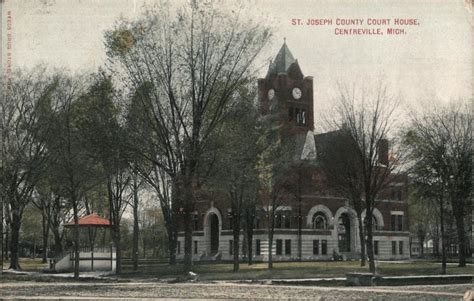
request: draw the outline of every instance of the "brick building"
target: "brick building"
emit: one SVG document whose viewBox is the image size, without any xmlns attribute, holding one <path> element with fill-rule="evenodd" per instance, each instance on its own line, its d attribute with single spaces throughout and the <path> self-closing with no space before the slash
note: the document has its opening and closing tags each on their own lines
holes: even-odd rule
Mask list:
<svg viewBox="0 0 474 301">
<path fill-rule="evenodd" d="M 328 145 L 337 132 L 314 134 L 313 105 L 313 77 L 304 76 L 298 62 L 284 43 L 270 66 L 266 77 L 258 80 L 259 101 L 262 114 L 265 115 L 276 109 L 281 119 L 281 134 L 293 144 L 297 162 L 294 169 L 303 174 L 303 179 L 296 185 L 302 185 L 301 194 L 298 200 L 290 198 L 277 208 L 273 245 L 273 261 L 296 260 L 301 256 L 301 260 L 330 260 L 335 252 L 349 259 L 358 259 L 360 254 L 359 230 L 357 216 L 347 200 L 339 196 L 337 192 L 324 188 L 324 178 L 316 164 L 307 164 L 308 160 L 316 163 L 319 151 Z M 388 260 L 405 259 L 409 257 L 409 240 L 407 202 L 407 177 L 397 177 L 386 190 L 381 193 L 374 212 L 374 250 L 376 259 Z M 232 223 L 229 203 L 223 198 L 215 197 L 199 201 L 196 207 L 193 237 L 193 260 L 210 260 L 214 259 L 231 260 L 233 247 Z M 255 217 L 252 243 L 253 257 L 256 261 L 268 259 L 268 237 L 264 207 L 260 206 Z M 184 234 L 179 232 L 177 252 L 177 258 L 184 258 Z M 388 146 L 385 151 L 380 160 L 388 160 Z M 245 238 L 242 232 L 241 241 Z"/>
</svg>

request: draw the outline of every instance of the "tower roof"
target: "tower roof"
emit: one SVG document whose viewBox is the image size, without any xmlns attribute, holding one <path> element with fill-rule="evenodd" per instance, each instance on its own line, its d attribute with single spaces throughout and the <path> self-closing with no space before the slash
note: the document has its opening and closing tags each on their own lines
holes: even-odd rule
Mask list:
<svg viewBox="0 0 474 301">
<path fill-rule="evenodd" d="M 286 44 L 286 39 L 283 44 L 278 53 L 273 61 L 270 65 L 267 76 L 271 74 L 286 73 L 291 65 L 292 64 L 296 62 L 296 60 L 293 56 Z"/>
</svg>

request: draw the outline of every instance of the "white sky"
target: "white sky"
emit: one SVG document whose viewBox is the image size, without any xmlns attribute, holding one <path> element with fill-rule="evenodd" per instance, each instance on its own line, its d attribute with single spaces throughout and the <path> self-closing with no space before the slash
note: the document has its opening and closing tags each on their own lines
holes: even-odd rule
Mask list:
<svg viewBox="0 0 474 301">
<path fill-rule="evenodd" d="M 323 110 L 331 103 L 337 81 L 357 82 L 367 85 L 381 77 L 390 85 L 393 92 L 401 94 L 408 103 L 415 104 L 435 97 L 445 100 L 471 96 L 472 82 L 472 23 L 471 14 L 462 0 L 403 1 L 325 0 L 251 0 L 250 4 L 256 14 L 268 14 L 276 25 L 274 42 L 266 50 L 267 57 L 276 55 L 285 37 L 289 48 L 298 60 L 304 74 L 314 76 L 315 111 Z M 104 62 L 105 56 L 102 38 L 103 32 L 111 27 L 118 17 L 134 18 L 139 16 L 142 4 L 154 1 L 138 0 L 7 0 L 1 9 L 4 18 L 8 10 L 12 11 L 13 67 L 30 67 L 42 62 L 57 67 L 65 67 L 72 70 L 93 71 Z M 300 18 L 305 22 L 307 18 L 341 18 L 391 18 L 415 18 L 419 20 L 420 26 L 405 27 L 407 34 L 398 36 L 334 36 L 334 29 L 340 26 L 291 26 L 291 18 Z M 354 26 L 339 28 L 375 28 L 368 26 L 354 27 Z M 5 17 L 1 26 L 5 37 Z"/>
</svg>

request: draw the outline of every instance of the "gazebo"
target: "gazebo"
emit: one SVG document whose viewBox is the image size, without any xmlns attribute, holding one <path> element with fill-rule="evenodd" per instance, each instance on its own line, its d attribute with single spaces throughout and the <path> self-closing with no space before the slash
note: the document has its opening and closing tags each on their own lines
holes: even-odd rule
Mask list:
<svg viewBox="0 0 474 301">
<path fill-rule="evenodd" d="M 102 217 L 95 213 L 91 213 L 78 219 L 77 227 L 79 227 L 79 271 L 115 271 L 116 265 L 116 253 L 112 243 L 107 244 L 106 241 L 107 231 L 112 225 L 109 220 Z M 67 248 L 66 252 L 54 260 L 54 270 L 57 272 L 64 272 L 74 270 L 74 250 L 71 248 Z M 96 246 L 97 240 L 97 233 L 100 228 L 103 233 L 103 238 L 101 243 Z M 73 222 L 63 225 L 67 229 L 72 229 L 77 225 Z M 85 241 L 87 237 L 87 242 Z"/>
</svg>

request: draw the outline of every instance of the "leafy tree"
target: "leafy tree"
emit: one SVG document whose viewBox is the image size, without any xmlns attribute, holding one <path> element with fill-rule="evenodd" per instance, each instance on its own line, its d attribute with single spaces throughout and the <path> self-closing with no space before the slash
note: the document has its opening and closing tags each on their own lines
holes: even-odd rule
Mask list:
<svg viewBox="0 0 474 301">
<path fill-rule="evenodd" d="M 122 248 L 121 243 L 121 229 L 120 224 L 123 214 L 127 207 L 128 201 L 127 191 L 131 182 L 131 174 L 129 168 L 129 158 L 125 143 L 122 141 L 126 137 L 124 129 L 119 123 L 119 112 L 115 102 L 118 97 L 113 87 L 111 79 L 101 74 L 100 73 L 89 89 L 88 93 L 83 96 L 79 104 L 80 108 L 83 112 L 82 117 L 79 123 L 79 128 L 83 133 L 90 155 L 101 165 L 102 177 L 106 184 L 110 219 L 112 226 L 112 236 L 116 250 L 116 273 L 121 274 L 121 252 Z"/>
<path fill-rule="evenodd" d="M 123 22 L 106 34 L 106 44 L 110 60 L 115 74 L 121 75 L 131 91 L 137 91 L 147 85 L 146 93 L 139 93 L 143 107 L 147 109 L 144 113 L 153 132 L 151 136 L 156 142 L 156 152 L 151 156 L 144 154 L 144 158 L 151 158 L 152 170 L 159 170 L 166 173 L 172 183 L 171 191 L 179 196 L 173 196 L 173 201 L 177 199 L 184 211 L 185 253 L 185 270 L 189 271 L 192 266 L 192 215 L 195 203 L 195 191 L 199 182 L 197 172 L 201 155 L 206 152 L 206 146 L 210 136 L 221 124 L 232 95 L 240 87 L 247 84 L 252 77 L 252 65 L 271 35 L 269 30 L 259 22 L 245 18 L 245 13 L 238 7 L 233 10 L 229 10 L 212 1 L 192 2 L 175 12 L 165 5 L 148 12 L 137 21 L 130 23 Z M 166 219 L 173 211 L 173 207 L 162 207 Z"/>
<path fill-rule="evenodd" d="M 74 277 L 79 278 L 79 231 L 78 222 L 80 209 L 83 207 L 83 198 L 86 192 L 97 184 L 98 168 L 97 164 L 86 147 L 87 141 L 83 131 L 81 131 L 80 126 L 81 121 L 84 117 L 80 104 L 80 98 L 84 95 L 87 84 L 84 78 L 77 76 L 73 77 L 66 74 L 60 74 L 56 75 L 58 87 L 52 95 L 53 101 L 58 107 L 54 110 L 52 131 L 47 141 L 47 145 L 50 156 L 55 159 L 50 161 L 51 174 L 51 178 L 53 182 L 58 184 L 58 195 L 63 196 L 67 204 L 67 208 L 71 208 L 73 215 L 73 221 L 76 226 L 72 227 L 74 246 Z"/>
<path fill-rule="evenodd" d="M 2 199 L 6 200 L 9 216 L 7 220 L 11 231 L 10 252 L 11 260 L 10 269 L 21 269 L 18 260 L 18 249 L 20 230 L 23 212 L 26 207 L 31 201 L 35 186 L 41 175 L 47 155 L 44 138 L 51 134 L 50 112 L 48 108 L 51 101 L 51 95 L 58 85 L 51 77 L 43 76 L 45 70 L 42 66 L 28 71 L 18 71 L 14 74 L 2 100 L 2 126 L 1 130 L 2 142 L 2 164 L 1 181 Z"/>
<path fill-rule="evenodd" d="M 256 203 L 257 180 L 256 163 L 258 151 L 256 143 L 258 139 L 257 122 L 258 111 L 253 102 L 253 94 L 249 93 L 249 89 L 241 89 L 239 94 L 235 98 L 234 104 L 227 117 L 223 123 L 221 129 L 216 134 L 212 160 L 214 165 L 216 170 L 213 174 L 213 178 L 210 182 L 211 189 L 226 195 L 230 203 L 232 219 L 233 243 L 233 260 L 234 264 L 233 268 L 234 272 L 239 271 L 240 235 L 243 223 L 243 219 L 250 209 L 255 207 Z M 247 221 L 253 224 L 253 218 Z M 248 255 L 252 257 L 251 250 Z"/>
</svg>

